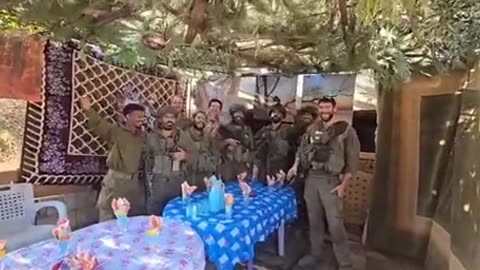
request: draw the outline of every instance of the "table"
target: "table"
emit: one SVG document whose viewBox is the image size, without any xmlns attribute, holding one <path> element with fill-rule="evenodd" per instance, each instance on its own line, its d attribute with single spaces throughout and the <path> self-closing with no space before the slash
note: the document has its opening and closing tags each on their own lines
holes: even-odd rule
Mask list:
<svg viewBox="0 0 480 270">
<path fill-rule="evenodd" d="M 186 204 L 179 198 L 175 198 L 168 203 L 163 212 L 164 217 L 176 220 L 181 220 L 195 229 L 205 243 L 206 252 L 210 260 L 215 263 L 218 270 L 232 270 L 238 262 L 248 262 L 251 269 L 254 256 L 254 244 L 264 240 L 277 229 L 279 234 L 279 252 L 283 257 L 284 229 L 284 223 L 297 217 L 297 203 L 294 191 L 291 187 L 283 187 L 272 190 L 258 182 L 254 182 L 250 185 L 257 196 L 250 199 L 249 203 L 245 205 L 239 184 L 235 182 L 226 185 L 226 193 L 232 193 L 235 199 L 232 218 L 228 218 L 224 213 L 199 215 L 195 219 L 186 215 Z M 206 192 L 192 194 L 192 203 L 197 203 L 209 197 Z"/>
<path fill-rule="evenodd" d="M 96 256 L 102 270 L 145 270 L 152 269 L 173 270 L 195 270 L 204 269 L 205 265 L 204 247 L 200 238 L 192 228 L 178 221 L 164 219 L 164 227 L 159 236 L 159 244 L 157 248 L 152 247 L 147 241 L 145 232 L 148 228 L 148 216 L 130 217 L 128 231 L 124 233 L 119 232 L 117 222 L 113 220 L 88 227 L 74 232 L 69 249 L 70 254 L 80 250 L 87 251 Z M 52 266 L 59 261 L 61 257 L 56 240 L 48 240 L 10 253 L 0 261 L 0 270 L 50 270 Z"/>
</svg>

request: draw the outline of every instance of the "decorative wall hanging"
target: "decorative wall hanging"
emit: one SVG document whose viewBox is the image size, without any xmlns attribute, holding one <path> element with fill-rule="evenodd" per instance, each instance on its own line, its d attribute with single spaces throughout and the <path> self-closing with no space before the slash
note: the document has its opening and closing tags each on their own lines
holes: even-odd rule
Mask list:
<svg viewBox="0 0 480 270">
<path fill-rule="evenodd" d="M 22 157 L 21 176 L 24 181 L 43 184 L 93 184 L 100 181 L 106 171 L 105 158 L 108 152 L 108 146 L 88 130 L 86 126 L 86 118 L 80 107 L 79 100 L 85 93 L 92 98 L 92 107 L 98 111 L 101 116 L 113 122 L 121 123 L 123 119 L 121 109 L 126 101 L 141 103 L 147 107 L 148 121 L 151 128 L 153 124 L 152 114 L 162 106 L 169 104 L 176 91 L 176 81 L 140 73 L 111 65 L 81 53 L 69 47 L 50 44 L 46 46 L 45 55 L 44 82 L 42 89 L 42 102 L 29 102 L 27 108 L 24 143 Z"/>
</svg>

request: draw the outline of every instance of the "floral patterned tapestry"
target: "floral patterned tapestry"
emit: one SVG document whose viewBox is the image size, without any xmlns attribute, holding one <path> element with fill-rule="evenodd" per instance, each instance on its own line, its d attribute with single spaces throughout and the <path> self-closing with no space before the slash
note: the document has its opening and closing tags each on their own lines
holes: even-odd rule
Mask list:
<svg viewBox="0 0 480 270">
<path fill-rule="evenodd" d="M 27 182 L 42 184 L 92 184 L 100 182 L 106 170 L 105 159 L 108 152 L 108 145 L 100 140 L 87 129 L 85 116 L 79 106 L 80 96 L 87 95 L 91 97 L 93 106 L 101 116 L 113 122 L 122 122 L 121 109 L 126 102 L 133 102 L 140 103 L 147 107 L 147 111 L 152 114 L 162 106 L 169 103 L 175 93 L 177 85 L 176 81 L 149 75 L 113 66 L 89 56 L 84 55 L 68 46 L 59 46 L 48 44 L 45 50 L 44 84 L 42 88 L 42 102 L 28 102 L 27 110 L 21 170 L 21 178 Z M 150 115 L 149 125 L 153 124 Z"/>
</svg>

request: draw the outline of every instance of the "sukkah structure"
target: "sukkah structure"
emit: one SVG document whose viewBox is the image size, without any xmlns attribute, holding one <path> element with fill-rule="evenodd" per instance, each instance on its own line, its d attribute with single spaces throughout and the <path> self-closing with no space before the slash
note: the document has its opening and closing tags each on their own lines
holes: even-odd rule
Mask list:
<svg viewBox="0 0 480 270">
<path fill-rule="evenodd" d="M 377 160 L 369 222 L 368 245 L 377 250 L 412 256 L 426 263 L 429 269 L 476 269 L 480 263 L 479 259 L 478 174 L 474 150 L 478 152 L 477 125 L 478 112 L 474 110 L 476 100 L 475 92 L 467 91 L 456 94 L 469 81 L 468 74 L 478 60 L 480 29 L 478 25 L 480 2 L 475 0 L 455 1 L 444 0 L 426 1 L 385 0 L 337 1 L 267 1 L 164 1 L 157 7 L 158 1 L 98 1 L 93 7 L 85 6 L 87 1 L 52 1 L 9 1 L 9 11 L 28 22 L 37 23 L 60 41 L 76 37 L 86 41 L 107 44 L 113 58 L 122 59 L 133 66 L 153 59 L 164 65 L 187 67 L 218 67 L 230 71 L 245 63 L 271 67 L 287 72 L 297 71 L 343 71 L 366 67 L 374 69 L 378 78 L 379 102 L 379 120 Z M 433 116 L 443 116 L 450 124 L 442 126 L 441 138 L 424 135 Z M 451 106 L 459 110 L 446 117 L 450 113 L 438 109 Z M 460 70 L 461 74 L 444 74 L 453 70 Z M 421 160 L 435 161 L 435 166 L 431 166 Z M 151 10 L 161 11 L 155 16 Z"/>
</svg>

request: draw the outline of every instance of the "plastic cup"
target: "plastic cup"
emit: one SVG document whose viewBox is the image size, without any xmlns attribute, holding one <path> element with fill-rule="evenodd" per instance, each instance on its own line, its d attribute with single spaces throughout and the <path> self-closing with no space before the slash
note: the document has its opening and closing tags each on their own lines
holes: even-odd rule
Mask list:
<svg viewBox="0 0 480 270">
<path fill-rule="evenodd" d="M 186 204 L 185 211 L 186 209 L 186 214 L 185 212 L 186 217 L 191 217 L 192 213 L 192 209 L 191 204 Z"/>
<path fill-rule="evenodd" d="M 233 206 L 231 205 L 226 205 L 225 209 L 225 213 L 228 218 L 231 218 L 233 213 Z"/>
<path fill-rule="evenodd" d="M 250 202 L 250 196 L 245 194 L 244 194 L 243 198 L 244 204 L 248 205 Z"/>
<path fill-rule="evenodd" d="M 68 254 L 69 240 L 59 240 L 59 249 L 61 256 L 66 256 Z"/>
<path fill-rule="evenodd" d="M 118 215 L 117 218 L 117 223 L 119 227 L 121 232 L 126 232 L 128 228 L 128 216 L 124 215 Z"/>
<path fill-rule="evenodd" d="M 186 216 L 190 218 L 197 218 L 198 212 L 198 208 L 197 204 L 191 202 L 186 205 Z"/>
<path fill-rule="evenodd" d="M 198 212 L 198 208 L 197 204 L 192 204 L 192 218 L 195 219 L 197 218 Z"/>
<path fill-rule="evenodd" d="M 159 235 L 158 233 L 154 235 L 148 235 L 146 236 L 148 245 L 151 247 L 154 247 L 158 245 L 159 243 Z"/>
</svg>

